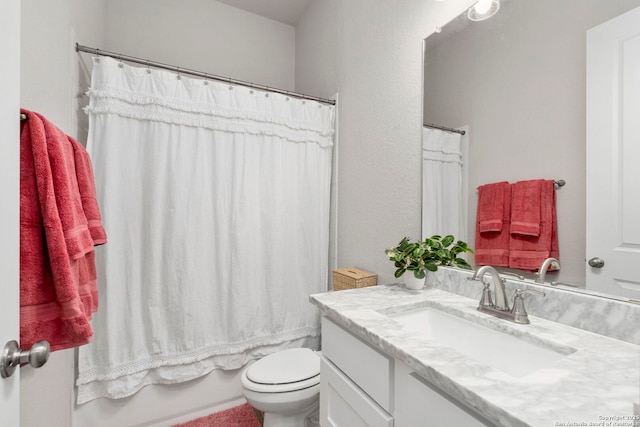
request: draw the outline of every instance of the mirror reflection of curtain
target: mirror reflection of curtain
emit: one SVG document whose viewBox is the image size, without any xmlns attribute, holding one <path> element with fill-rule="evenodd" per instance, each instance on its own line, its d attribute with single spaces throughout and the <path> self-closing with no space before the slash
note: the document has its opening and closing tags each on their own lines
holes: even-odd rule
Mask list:
<svg viewBox="0 0 640 427">
<path fill-rule="evenodd" d="M 237 369 L 249 361 L 283 348 L 317 346 L 320 333 L 320 315 L 308 302 L 309 294 L 327 291 L 331 167 L 334 107 L 236 86 L 182 77 L 167 72 L 130 67 L 109 58 L 94 60 L 89 111 L 90 123 L 88 149 L 91 154 L 105 227 L 111 239 L 97 255 L 100 307 L 93 320 L 94 340 L 79 351 L 78 404 L 100 397 L 119 398 L 131 395 L 145 385 L 189 381 L 216 369 Z"/>
<path fill-rule="evenodd" d="M 423 199 L 422 210 L 422 238 L 431 236 L 435 234 L 444 235 L 452 234 L 459 240 L 466 240 L 466 219 L 463 192 L 463 164 L 462 135 L 452 132 L 423 127 L 423 172 L 422 195 Z"/>
</svg>

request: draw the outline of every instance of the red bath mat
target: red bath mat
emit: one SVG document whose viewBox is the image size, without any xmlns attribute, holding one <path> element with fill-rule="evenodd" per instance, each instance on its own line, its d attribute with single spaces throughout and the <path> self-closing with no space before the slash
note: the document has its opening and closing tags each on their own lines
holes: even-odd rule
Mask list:
<svg viewBox="0 0 640 427">
<path fill-rule="evenodd" d="M 174 427 L 261 427 L 261 423 L 259 421 L 253 408 L 247 403 L 238 406 L 184 423 L 175 425 Z"/>
</svg>

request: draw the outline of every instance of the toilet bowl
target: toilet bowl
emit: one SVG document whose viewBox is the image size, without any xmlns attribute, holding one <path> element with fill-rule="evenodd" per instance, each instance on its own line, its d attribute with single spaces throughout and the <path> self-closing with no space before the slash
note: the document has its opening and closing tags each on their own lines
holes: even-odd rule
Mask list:
<svg viewBox="0 0 640 427">
<path fill-rule="evenodd" d="M 280 351 L 267 356 L 249 366 L 243 371 L 241 378 L 243 393 L 246 399 L 255 409 L 264 412 L 264 427 L 319 427 L 318 417 L 320 378 L 320 357 L 310 349 L 300 348 Z"/>
</svg>

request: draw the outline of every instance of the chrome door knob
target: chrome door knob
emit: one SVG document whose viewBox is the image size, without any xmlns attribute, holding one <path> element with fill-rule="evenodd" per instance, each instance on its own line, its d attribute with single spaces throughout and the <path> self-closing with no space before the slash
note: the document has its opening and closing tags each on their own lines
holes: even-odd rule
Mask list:
<svg viewBox="0 0 640 427">
<path fill-rule="evenodd" d="M 10 377 L 14 372 L 18 365 L 25 363 L 29 363 L 33 368 L 38 368 L 44 365 L 48 360 L 50 353 L 50 344 L 45 340 L 36 342 L 27 352 L 20 349 L 16 340 L 11 340 L 5 345 L 0 358 L 0 374 L 2 378 Z"/>
<path fill-rule="evenodd" d="M 591 267 L 598 268 L 602 268 L 605 264 L 604 260 L 601 259 L 597 257 L 596 257 L 589 259 L 588 263 Z"/>
</svg>

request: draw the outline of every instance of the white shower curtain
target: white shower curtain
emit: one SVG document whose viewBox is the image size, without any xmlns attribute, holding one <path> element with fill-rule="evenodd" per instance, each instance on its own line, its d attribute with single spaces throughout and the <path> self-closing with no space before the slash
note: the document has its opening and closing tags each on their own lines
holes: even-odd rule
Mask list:
<svg viewBox="0 0 640 427">
<path fill-rule="evenodd" d="M 88 112 L 90 120 L 88 148 L 94 164 L 96 185 L 104 223 L 111 239 L 97 254 L 100 307 L 93 320 L 94 340 L 79 351 L 78 404 L 100 397 L 121 398 L 132 394 L 147 384 L 186 382 L 215 369 L 235 369 L 253 359 L 284 347 L 317 345 L 319 314 L 307 300 L 310 294 L 327 290 L 330 183 L 334 106 L 210 81 L 197 80 L 167 72 L 131 67 L 103 57 L 94 60 Z"/>
<path fill-rule="evenodd" d="M 423 127 L 423 146 L 422 221 L 422 237 L 429 237 L 435 234 L 444 235 L 452 234 L 459 240 L 466 241 L 466 213 L 463 194 L 463 176 L 462 172 L 463 164 L 461 145 L 461 134 L 425 127 Z"/>
</svg>

